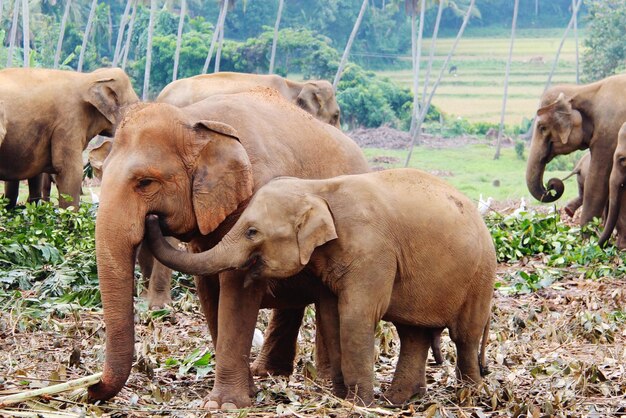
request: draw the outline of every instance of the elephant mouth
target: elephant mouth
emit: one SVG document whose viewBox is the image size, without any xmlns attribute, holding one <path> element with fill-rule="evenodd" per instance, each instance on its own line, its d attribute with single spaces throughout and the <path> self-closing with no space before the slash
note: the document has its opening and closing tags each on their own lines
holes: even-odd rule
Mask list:
<svg viewBox="0 0 626 418">
<path fill-rule="evenodd" d="M 243 265 L 240 266 L 240 269 L 245 270 L 252 270 L 252 274 L 258 272 L 263 264 L 263 261 L 260 253 L 254 253 L 245 261 Z"/>
</svg>

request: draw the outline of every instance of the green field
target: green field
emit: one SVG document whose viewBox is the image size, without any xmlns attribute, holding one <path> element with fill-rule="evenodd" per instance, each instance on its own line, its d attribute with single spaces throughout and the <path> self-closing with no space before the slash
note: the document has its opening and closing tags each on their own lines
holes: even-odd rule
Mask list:
<svg viewBox="0 0 626 418">
<path fill-rule="evenodd" d="M 416 147 L 413 153 L 410 166 L 430 172 L 444 179 L 459 189 L 469 197 L 477 201 L 482 193 L 484 199 L 490 196 L 496 201 L 518 200 L 523 196 L 530 205 L 540 204 L 529 193 L 525 183 L 526 162 L 518 159 L 512 147 L 503 148 L 500 159 L 493 161 L 494 147 L 487 144 L 475 144 L 458 147 L 451 147 L 440 149 L 436 149 L 425 147 Z M 404 166 L 407 152 L 403 150 L 394 150 L 369 148 L 364 150 L 369 161 L 374 157 L 386 156 L 396 158 L 399 162 L 390 164 L 376 163 L 371 164 L 391 168 Z M 568 200 L 577 194 L 577 187 L 575 177 L 565 181 L 565 195 L 556 203 L 559 208 Z M 545 180 L 555 176 L 561 178 L 570 173 L 565 171 L 546 171 Z M 499 180 L 499 186 L 494 185 L 495 180 Z"/>
<path fill-rule="evenodd" d="M 504 88 L 504 78 L 510 40 L 505 37 L 465 37 L 460 40 L 456 52 L 451 61 L 451 65 L 456 65 L 458 69 L 456 75 L 445 73 L 433 100 L 433 104 L 449 115 L 460 116 L 474 122 L 480 121 L 499 122 Z M 537 31 L 536 35 L 528 31 L 515 41 L 509 81 L 509 97 L 504 123 L 514 125 L 519 124 L 523 118 L 531 118 L 536 110 L 539 98 L 546 84 L 560 40 L 560 35 L 555 35 L 554 31 L 547 32 Z M 553 80 L 551 84 L 576 83 L 575 57 L 575 43 L 573 35 L 566 39 Z M 454 40 L 450 38 L 445 38 L 438 41 L 435 51 L 434 71 L 429 82 L 433 83 Z M 412 87 L 412 70 L 400 70 L 398 71 L 379 71 L 378 74 L 388 77 L 403 86 Z M 429 52 L 430 40 L 425 38 L 421 72 L 420 95 L 423 85 Z M 541 57 L 543 63 L 529 62 L 533 58 Z M 583 34 L 578 35 L 582 40 Z"/>
</svg>

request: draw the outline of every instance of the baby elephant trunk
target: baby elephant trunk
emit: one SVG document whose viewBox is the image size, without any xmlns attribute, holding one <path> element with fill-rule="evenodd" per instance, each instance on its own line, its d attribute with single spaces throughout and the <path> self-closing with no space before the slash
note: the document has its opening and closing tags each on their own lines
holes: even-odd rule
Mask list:
<svg viewBox="0 0 626 418">
<path fill-rule="evenodd" d="M 163 235 L 159 225 L 158 217 L 155 215 L 149 215 L 146 219 L 146 234 L 145 239 L 154 256 L 163 264 L 168 267 L 186 274 L 195 275 L 213 275 L 225 270 L 231 269 L 236 267 L 236 265 L 231 265 L 232 255 L 230 257 L 225 245 L 221 242 L 212 249 L 205 252 L 196 254 L 183 251 L 173 248 Z"/>
</svg>

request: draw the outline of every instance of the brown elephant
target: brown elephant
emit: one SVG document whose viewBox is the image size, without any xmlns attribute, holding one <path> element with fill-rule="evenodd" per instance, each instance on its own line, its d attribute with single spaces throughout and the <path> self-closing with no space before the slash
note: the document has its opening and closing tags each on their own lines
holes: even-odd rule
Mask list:
<svg viewBox="0 0 626 418">
<path fill-rule="evenodd" d="M 589 176 L 585 180 L 581 224 L 586 224 L 595 217 L 601 217 L 607 201 L 609 177 L 619 128 L 626 119 L 626 75 L 616 75 L 591 84 L 577 86 L 573 85 L 555 86 L 545 92 L 541 100 L 541 106 L 537 112 L 526 173 L 526 180 L 529 191 L 537 199 L 544 202 L 553 202 L 562 195 L 564 188 L 563 183 L 557 179 L 551 179 L 546 188 L 543 184 L 543 175 L 546 164 L 558 155 L 567 154 L 579 149 L 590 148 Z"/>
<path fill-rule="evenodd" d="M 82 179 L 82 152 L 91 138 L 98 134 L 112 135 L 120 118 L 120 109 L 124 106 L 137 102 L 138 98 L 132 87 L 128 76 L 119 68 L 102 69 L 87 73 L 46 69 L 12 68 L 0 70 L 0 100 L 4 101 L 6 112 L 6 135 L 0 147 L 0 179 L 8 181 L 8 196 L 13 205 L 17 197 L 17 181 L 25 179 L 32 179 L 29 185 L 32 200 L 41 196 L 41 172 L 55 174 L 59 193 L 70 196 L 69 200 L 60 197 L 59 202 L 61 208 L 79 204 Z"/>
<path fill-rule="evenodd" d="M 622 250 L 626 248 L 626 239 L 624 227 L 626 224 L 626 212 L 621 212 L 624 206 L 623 201 L 624 197 L 623 193 L 624 185 L 626 181 L 626 122 L 621 127 L 618 134 L 617 146 L 613 158 L 613 163 L 609 183 L 609 190 L 608 213 L 603 232 L 599 239 L 599 246 L 604 247 L 617 225 L 617 247 Z"/>
<path fill-rule="evenodd" d="M 176 80 L 165 87 L 155 101 L 169 103 L 179 107 L 183 107 L 217 94 L 226 94 L 243 92 L 260 86 L 273 88 L 288 100 L 297 105 L 321 121 L 340 128 L 340 110 L 337 102 L 332 84 L 325 80 L 318 80 L 303 82 L 297 82 L 275 75 L 264 75 L 230 72 L 218 72 L 220 73 L 198 75 L 188 78 Z"/>
<path fill-rule="evenodd" d="M 256 193 L 233 227 L 217 246 L 202 254 L 186 254 L 172 248 L 162 236 L 156 215 L 148 217 L 148 240 L 154 255 L 166 265 L 189 274 L 208 275 L 231 269 L 246 269 L 251 283 L 266 282 L 258 279 L 286 279 L 307 268 L 337 295 L 320 301 L 323 337 L 329 350 L 335 392 L 368 405 L 373 402 L 374 354 L 374 334 L 377 322 L 382 318 L 395 324 L 401 340 L 401 348 L 395 376 L 384 397 L 395 404 L 402 404 L 416 394 L 424 394 L 426 387 L 425 364 L 432 335 L 446 326 L 457 348 L 457 376 L 477 383 L 482 380 L 479 353 L 483 364 L 487 339 L 496 265 L 495 249 L 489 232 L 474 204 L 466 197 L 442 180 L 416 169 L 397 169 L 386 171 L 318 180 L 282 178 L 271 181 Z"/>
<path fill-rule="evenodd" d="M 562 179 L 562 182 L 574 175 L 576 175 L 576 177 L 578 188 L 578 196 L 568 201 L 564 209 L 568 216 L 573 217 L 577 209 L 583 204 L 584 188 L 584 183 L 588 175 L 591 156 L 588 152 L 580 158 L 575 167 L 569 175 Z"/>
<path fill-rule="evenodd" d="M 251 92 L 216 96 L 183 108 L 163 103 L 139 104 L 127 112 L 117 131 L 111 152 L 104 162 L 99 211 L 96 226 L 96 251 L 107 338 L 102 381 L 88 390 L 92 399 L 109 399 L 124 386 L 131 369 L 134 343 L 133 310 L 133 269 L 136 249 L 143 239 L 145 215 L 158 213 L 168 233 L 189 242 L 193 251 L 206 250 L 217 244 L 234 223 L 255 190 L 276 176 L 287 175 L 309 178 L 321 178 L 368 171 L 367 162 L 358 146 L 336 128 L 320 122 L 282 98 L 271 89 L 261 89 Z M 217 366 L 214 387 L 208 398 L 207 407 L 241 407 L 250 405 L 254 389 L 248 360 L 259 307 L 283 308 L 274 311 L 269 328 L 279 332 L 271 341 L 267 341 L 260 356 L 267 370 L 291 371 L 296 348 L 295 344 L 305 305 L 314 302 L 324 290 L 319 281 L 303 273 L 289 283 L 280 284 L 269 291 L 265 282 L 244 287 L 245 275 L 240 272 L 228 272 L 196 281 L 197 291 L 216 349 Z"/>
</svg>

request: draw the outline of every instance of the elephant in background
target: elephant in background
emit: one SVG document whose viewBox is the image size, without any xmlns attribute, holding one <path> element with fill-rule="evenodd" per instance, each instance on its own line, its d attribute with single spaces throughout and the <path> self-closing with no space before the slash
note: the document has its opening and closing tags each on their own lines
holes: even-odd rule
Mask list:
<svg viewBox="0 0 626 418">
<path fill-rule="evenodd" d="M 619 130 L 617 145 L 613 158 L 613 162 L 609 184 L 609 190 L 608 213 L 603 232 L 598 240 L 601 247 L 605 246 L 617 225 L 617 240 L 616 245 L 621 250 L 626 249 L 626 237 L 624 227 L 626 224 L 626 211 L 622 212 L 624 206 L 623 201 L 624 197 L 623 192 L 626 179 L 626 123 L 624 123 Z"/>
<path fill-rule="evenodd" d="M 260 88 L 251 92 L 214 96 L 183 108 L 164 103 L 139 103 L 127 111 L 117 130 L 111 152 L 104 161 L 99 210 L 96 223 L 96 253 L 106 329 L 106 356 L 101 382 L 91 387 L 89 391 L 91 399 L 104 400 L 115 396 L 124 385 L 131 370 L 134 344 L 133 303 L 133 274 L 136 250 L 143 239 L 145 218 L 149 214 L 158 214 L 167 233 L 190 244 L 191 251 L 204 251 L 217 244 L 234 223 L 254 192 L 273 177 L 285 175 L 307 178 L 326 178 L 349 173 L 362 173 L 369 170 L 365 157 L 357 145 L 335 127 L 322 123 L 281 97 L 273 89 Z M 197 292 L 216 350 L 217 365 L 214 386 L 204 406 L 211 408 L 228 408 L 250 406 L 254 387 L 249 362 L 251 343 L 258 312 L 261 307 L 275 308 L 266 335 L 266 342 L 257 360 L 256 369 L 279 374 L 292 371 L 298 331 L 306 305 L 317 301 L 326 290 L 317 279 L 304 272 L 288 282 L 260 283 L 244 286 L 245 276 L 239 271 L 196 279 Z"/>
<path fill-rule="evenodd" d="M 457 348 L 457 374 L 460 379 L 481 383 L 481 358 L 484 363 L 496 265 L 495 250 L 491 236 L 476 207 L 468 198 L 440 179 L 415 169 L 397 169 L 321 180 L 306 180 L 284 177 L 269 182 L 256 193 L 233 227 L 213 249 L 200 254 L 185 254 L 172 248 L 161 234 L 158 218 L 152 214 L 148 219 L 148 241 L 155 256 L 167 266 L 190 274 L 209 275 L 232 269 L 248 269 L 248 281 L 263 282 L 269 279 L 287 279 L 307 268 L 337 295 L 320 301 L 322 333 L 330 354 L 334 393 L 370 405 L 373 401 L 375 329 L 380 318 L 394 322 L 401 340 L 400 353 L 394 378 L 384 397 L 394 404 L 406 403 L 414 394 L 424 394 L 426 387 L 425 364 L 432 336 L 446 326 Z"/>
<path fill-rule="evenodd" d="M 589 166 L 589 174 L 585 180 L 581 224 L 586 224 L 595 217 L 601 217 L 608 198 L 608 187 L 613 155 L 616 145 L 618 132 L 626 117 L 626 75 L 615 75 L 587 85 L 566 85 L 552 87 L 543 94 L 535 122 L 526 173 L 526 180 L 529 191 L 536 199 L 545 202 L 553 202 L 562 195 L 564 188 L 562 181 L 558 179 L 551 179 L 546 188 L 543 184 L 543 175 L 546 164 L 558 155 L 567 154 L 579 149 L 589 149 L 591 154 Z"/>
<path fill-rule="evenodd" d="M 4 101 L 6 113 L 6 134 L 0 148 L 0 181 L 5 179 L 11 206 L 17 201 L 18 180 L 29 179 L 30 200 L 41 198 L 41 173 L 55 174 L 60 194 L 69 195 L 70 199 L 59 198 L 61 208 L 79 203 L 82 178 L 82 152 L 91 138 L 98 134 L 112 136 L 121 116 L 120 108 L 139 101 L 127 75 L 119 68 L 101 69 L 88 73 L 47 69 L 21 68 L 12 68 L 0 70 L 0 100 Z"/>
<path fill-rule="evenodd" d="M 584 188 L 584 183 L 589 173 L 589 169 L 591 154 L 587 152 L 580 158 L 572 172 L 561 181 L 564 181 L 574 175 L 576 175 L 576 177 L 578 188 L 578 196 L 568 201 L 564 209 L 568 216 L 573 218 L 576 211 L 583 204 Z"/>
<path fill-rule="evenodd" d="M 321 121 L 334 126 L 340 129 L 340 111 L 332 84 L 325 80 L 318 80 L 302 82 L 297 82 L 275 75 L 265 75 L 231 72 L 221 72 L 212 74 L 205 74 L 177 80 L 167 85 L 155 101 L 169 103 L 179 107 L 183 107 L 197 102 L 213 95 L 237 93 L 247 91 L 260 86 L 273 88 L 279 92 L 284 98 L 300 107 Z"/>
</svg>

